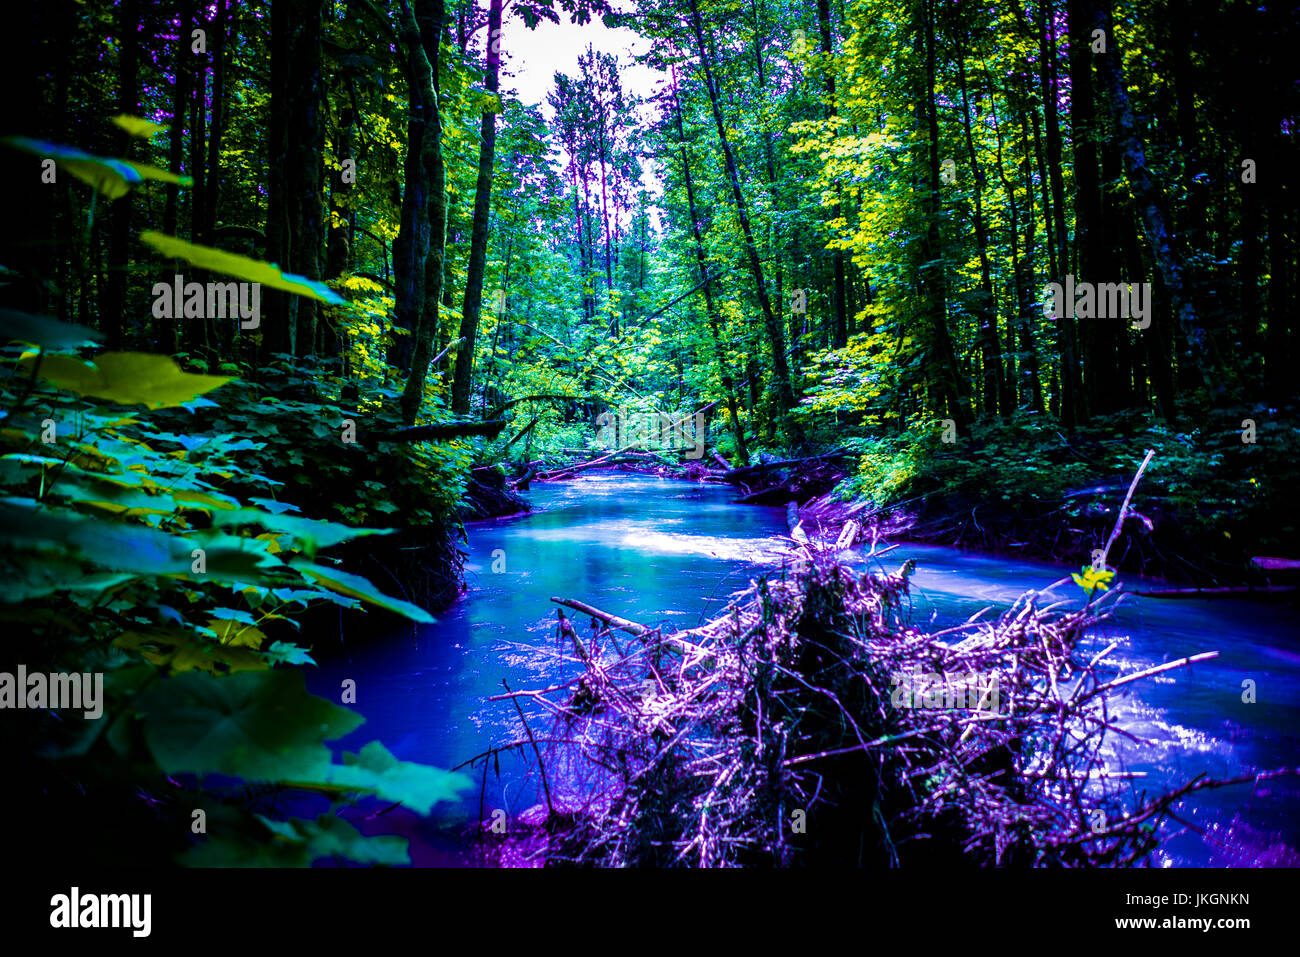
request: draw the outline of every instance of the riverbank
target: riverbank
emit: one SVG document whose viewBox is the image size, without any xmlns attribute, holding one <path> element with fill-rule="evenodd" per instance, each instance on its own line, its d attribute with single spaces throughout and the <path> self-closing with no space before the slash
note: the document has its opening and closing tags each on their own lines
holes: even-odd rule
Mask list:
<svg viewBox="0 0 1300 957">
<path fill-rule="evenodd" d="M 1109 554 L 1111 564 L 1122 573 L 1186 588 L 1248 587 L 1269 595 L 1295 584 L 1286 569 L 1255 565 L 1255 556 L 1292 556 L 1300 527 L 1300 506 L 1289 492 L 1300 480 L 1295 463 L 1267 455 L 1235 431 L 1208 429 L 1180 434 L 1142 420 L 1109 421 L 1067 434 L 1029 417 L 974 427 L 969 435 L 950 442 L 924 432 L 873 439 L 855 439 L 815 455 L 756 453 L 752 463 L 735 466 L 714 449 L 698 461 L 628 449 L 578 462 L 531 462 L 529 479 L 559 482 L 588 470 L 634 472 L 733 485 L 739 503 L 786 507 L 793 500 L 805 525 L 841 526 L 848 518 L 860 523 L 862 535 L 956 547 L 977 552 L 1053 562 L 1073 568 L 1089 563 L 1108 538 L 1130 477 L 1148 448 L 1155 451 L 1150 471 Z M 1285 451 L 1295 439 L 1285 428 L 1260 433 L 1275 451 Z"/>
</svg>

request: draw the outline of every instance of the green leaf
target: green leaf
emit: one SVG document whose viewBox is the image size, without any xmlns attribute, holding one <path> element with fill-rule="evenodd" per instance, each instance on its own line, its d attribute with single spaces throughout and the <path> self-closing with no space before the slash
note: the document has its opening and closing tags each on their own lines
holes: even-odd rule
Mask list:
<svg viewBox="0 0 1300 957">
<path fill-rule="evenodd" d="M 99 343 L 103 338 L 100 334 L 88 328 L 43 316 L 34 315 L 10 309 L 0 309 L 0 340 L 16 340 L 36 346 L 44 347 L 47 351 L 70 350 Z"/>
<path fill-rule="evenodd" d="M 363 577 L 332 568 L 327 568 L 313 564 L 305 560 L 291 560 L 290 565 L 311 580 L 333 591 L 380 607 L 420 623 L 428 624 L 437 621 L 426 611 L 413 604 L 382 594 L 373 584 Z"/>
<path fill-rule="evenodd" d="M 292 819 L 287 822 L 276 822 L 262 816 L 256 815 L 279 840 L 304 844 L 310 860 L 337 855 L 359 863 L 382 865 L 401 865 L 410 863 L 406 838 L 389 835 L 370 837 L 363 836 L 352 824 L 332 814 L 323 813 L 314 822 L 303 819 Z"/>
<path fill-rule="evenodd" d="M 193 671 L 171 677 L 152 686 L 135 699 L 137 710 L 142 714 L 143 736 L 158 765 L 167 773 L 222 774 L 242 777 L 251 781 L 316 781 L 333 767 L 331 751 L 322 742 L 345 736 L 365 721 L 359 714 L 307 693 L 301 671 L 276 669 L 214 677 Z"/>
<path fill-rule="evenodd" d="M 200 671 L 216 675 L 228 672 L 265 671 L 270 667 L 267 661 L 255 652 L 245 648 L 224 645 L 202 639 L 198 634 L 177 629 L 146 631 L 127 631 L 113 641 L 113 646 L 135 653 L 156 666 L 169 668 L 173 673 Z"/>
<path fill-rule="evenodd" d="M 329 547 L 361 536 L 391 534 L 396 529 L 374 529 L 353 527 L 331 522 L 281 514 L 277 515 L 255 509 L 242 508 L 238 510 L 213 515 L 213 524 L 219 526 L 255 525 L 274 533 L 287 533 L 295 539 L 298 548 L 313 556 L 318 549 Z"/>
<path fill-rule="evenodd" d="M 280 641 L 276 641 L 267 649 L 263 653 L 267 659 L 280 663 L 293 665 L 316 664 L 308 650 L 294 644 Z"/>
<path fill-rule="evenodd" d="M 0 141 L 12 147 L 45 159 L 53 159 L 58 166 L 89 185 L 110 199 L 115 199 L 127 194 L 134 183 L 140 182 L 142 178 L 138 172 L 119 160 L 96 156 L 74 148 L 21 136 L 9 136 Z"/>
<path fill-rule="evenodd" d="M 134 170 L 141 178 L 176 184 L 185 187 L 192 187 L 193 181 L 191 177 L 178 175 L 150 165 L 124 159 L 119 161 Z"/>
<path fill-rule="evenodd" d="M 363 747 L 359 754 L 343 753 L 343 765 L 334 765 L 327 769 L 327 773 L 311 782 L 305 781 L 295 783 L 314 783 L 344 791 L 357 790 L 371 792 L 384 799 L 398 802 L 426 816 L 435 804 L 456 799 L 462 791 L 472 787 L 472 782 L 465 775 L 411 762 L 399 761 L 380 741 L 372 741 Z"/>
<path fill-rule="evenodd" d="M 59 387 L 77 394 L 107 399 L 122 404 L 143 404 L 152 409 L 178 406 L 231 381 L 229 377 L 195 375 L 183 372 L 177 363 L 168 356 L 139 353 L 108 352 L 98 356 L 93 363 L 63 356 L 44 356 L 37 374 Z M 24 366 L 33 367 L 37 359 L 30 356 L 21 361 Z"/>
<path fill-rule="evenodd" d="M 280 290 L 317 299 L 333 305 L 343 304 L 345 300 L 324 285 L 308 278 L 282 272 L 277 265 L 210 247 L 194 244 L 151 230 L 141 234 L 139 238 L 166 257 L 182 259 L 197 266 Z"/>
<path fill-rule="evenodd" d="M 56 556 L 46 556 L 42 560 L 22 562 L 18 568 L 3 571 L 5 586 L 0 591 L 0 603 L 13 604 L 59 592 L 103 592 L 134 578 L 129 574 L 106 572 L 86 573 L 79 563 Z"/>
<path fill-rule="evenodd" d="M 98 156 L 64 145 L 17 136 L 8 136 L 0 140 L 7 145 L 43 158 L 53 159 L 58 166 L 90 185 L 110 199 L 116 199 L 126 194 L 134 184 L 150 179 L 176 183 L 183 186 L 192 186 L 192 178 L 175 174 L 133 161 Z"/>
<path fill-rule="evenodd" d="M 365 837 L 349 822 L 332 814 L 323 814 L 314 821 L 296 818 L 286 822 L 279 822 L 260 815 L 252 815 L 263 835 L 253 835 L 228 811 L 222 809 L 209 816 L 210 835 L 180 856 L 180 863 L 192 867 L 308 867 L 314 860 L 338 856 L 363 864 L 396 866 L 410 863 L 407 839 L 392 835 Z M 263 836 L 268 832 L 271 837 L 269 842 Z M 212 826 L 219 821 L 221 828 Z"/>
</svg>

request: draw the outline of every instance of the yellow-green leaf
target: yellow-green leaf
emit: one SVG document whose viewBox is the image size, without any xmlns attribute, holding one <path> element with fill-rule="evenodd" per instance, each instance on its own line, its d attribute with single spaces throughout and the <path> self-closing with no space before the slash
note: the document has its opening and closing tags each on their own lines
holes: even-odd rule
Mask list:
<svg viewBox="0 0 1300 957">
<path fill-rule="evenodd" d="M 145 139 L 150 139 L 154 136 L 164 131 L 167 127 L 127 114 L 121 114 L 111 118 L 111 122 L 131 135 Z"/>
<path fill-rule="evenodd" d="M 197 266 L 280 290 L 317 299 L 330 304 L 344 304 L 344 299 L 322 284 L 302 276 L 285 273 L 276 265 L 214 248 L 195 244 L 152 230 L 141 234 L 140 239 L 165 256 L 183 259 Z"/>
<path fill-rule="evenodd" d="M 185 374 L 174 360 L 167 356 L 139 353 L 111 352 L 99 355 L 93 363 L 66 356 L 44 356 L 38 374 L 58 387 L 81 395 L 101 398 L 127 405 L 142 404 L 152 409 L 179 406 L 230 381 L 232 377 Z M 27 357 L 21 363 L 30 368 L 36 361 L 34 357 Z"/>
</svg>

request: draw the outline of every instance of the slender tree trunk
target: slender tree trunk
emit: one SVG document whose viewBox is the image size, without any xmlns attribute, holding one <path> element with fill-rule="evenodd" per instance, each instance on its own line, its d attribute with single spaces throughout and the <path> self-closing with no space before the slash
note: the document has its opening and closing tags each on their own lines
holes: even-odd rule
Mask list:
<svg viewBox="0 0 1300 957">
<path fill-rule="evenodd" d="M 718 101 L 718 89 L 713 76 L 699 12 L 696 0 L 689 0 L 691 23 L 705 78 L 706 88 L 723 152 L 724 163 L 736 206 L 746 254 L 773 354 L 773 369 L 778 399 L 782 412 L 787 413 L 794 407 L 795 402 L 785 350 L 785 337 L 781 319 L 773 310 L 752 232 L 747 202 L 741 188 L 736 162 Z M 788 427 L 797 444 L 803 444 L 802 430 L 796 422 L 789 420 Z"/>
<path fill-rule="evenodd" d="M 210 41 L 213 45 L 211 126 L 207 144 L 206 181 L 201 221 L 200 243 L 211 244 L 220 197 L 221 171 L 220 156 L 226 118 L 226 86 L 228 34 L 230 29 L 227 0 L 218 0 L 216 18 Z M 216 331 L 223 353 L 227 354 L 239 326 L 238 322 L 227 322 Z"/>
<path fill-rule="evenodd" d="M 485 112 L 481 117 L 480 151 L 471 234 L 471 241 L 459 336 L 464 340 L 456 355 L 451 397 L 451 411 L 460 414 L 468 413 L 472 382 L 472 374 L 480 315 L 488 239 L 488 223 L 491 206 L 491 190 L 496 138 L 496 112 Z M 499 88 L 500 38 L 502 15 L 502 0 L 490 0 L 488 23 L 485 87 L 489 94 L 496 94 Z"/>
<path fill-rule="evenodd" d="M 1069 70 L 1071 82 L 1071 147 L 1074 164 L 1075 247 L 1078 259 L 1076 282 L 1118 282 L 1109 252 L 1104 220 L 1092 78 L 1094 56 L 1091 45 L 1098 0 L 1067 0 L 1069 23 Z M 1088 411 L 1105 414 L 1114 410 L 1115 366 L 1113 335 L 1117 324 L 1127 321 L 1117 317 L 1103 318 L 1095 316 L 1080 323 L 1079 335 L 1086 393 L 1079 396 L 1080 420 L 1084 420 Z"/>
<path fill-rule="evenodd" d="M 209 60 L 212 51 L 213 31 L 210 24 L 206 19 L 207 7 L 199 3 L 194 9 L 194 28 L 204 30 L 205 52 L 195 53 L 191 45 L 190 64 L 195 76 L 189 108 L 190 116 L 190 172 L 194 183 L 189 191 L 190 234 L 194 242 L 203 243 L 204 210 L 207 196 L 206 145 L 207 141 Z M 192 350 L 210 351 L 216 348 L 213 319 L 205 315 L 194 321 L 187 327 L 192 337 Z M 188 280 L 203 282 L 207 279 L 207 271 L 190 268 L 185 271 Z"/>
<path fill-rule="evenodd" d="M 1053 220 L 1053 235 L 1056 245 L 1056 274 L 1053 281 L 1064 282 L 1064 277 L 1071 269 L 1065 212 L 1066 208 L 1063 172 L 1064 166 L 1057 100 L 1058 96 L 1055 9 L 1054 0 L 1041 0 L 1039 16 L 1040 79 L 1044 110 L 1044 130 L 1046 146 L 1046 167 L 1052 200 L 1050 209 Z M 1060 382 L 1061 397 L 1059 414 L 1063 424 L 1070 429 L 1083 420 L 1079 400 L 1082 392 L 1077 354 L 1077 339 L 1074 319 L 1064 316 L 1056 319 L 1061 369 Z"/>
<path fill-rule="evenodd" d="M 738 454 L 743 462 L 748 462 L 748 450 L 743 427 L 739 417 L 739 403 L 730 368 L 722 342 L 722 336 L 710 284 L 704 281 L 708 278 L 708 266 L 696 203 L 693 179 L 684 131 L 680 102 L 676 97 L 676 78 L 674 72 L 674 104 L 682 157 L 684 181 L 700 279 L 704 283 L 703 292 L 705 298 L 708 321 L 713 341 L 715 357 L 730 417 Z"/>
<path fill-rule="evenodd" d="M 433 345 L 439 323 L 439 309 L 443 277 L 448 209 L 446 189 L 446 171 L 442 151 L 442 123 L 439 81 L 440 49 L 445 11 L 443 0 L 416 0 L 417 13 L 413 16 L 408 0 L 401 0 L 403 41 L 411 48 L 414 76 L 423 88 L 421 98 L 427 106 L 428 126 L 423 145 L 423 162 L 428 173 L 429 187 L 428 217 L 429 221 L 429 244 L 424 266 L 424 303 L 415 334 L 415 344 L 410 370 L 401 397 L 402 419 L 410 426 L 418 419 L 423 398 L 425 380 L 433 355 Z"/>
<path fill-rule="evenodd" d="M 1041 386 L 1039 380 L 1038 358 L 1031 330 L 1032 312 L 1032 274 L 1035 239 L 1035 225 L 1032 178 L 1029 174 L 1027 132 L 1023 121 L 1025 104 L 1021 103 L 1021 130 L 1025 140 L 1025 159 L 1018 170 L 1025 180 L 1027 204 L 1024 243 L 1021 249 L 1019 230 L 1020 209 L 1016 197 L 1015 185 L 1007 175 L 1003 154 L 1004 139 L 1001 119 L 995 115 L 999 175 L 1008 201 L 1008 235 L 1011 252 L 1014 290 L 1014 321 L 1008 323 L 1008 380 L 1010 384 L 1010 393 L 1003 405 L 1004 412 L 1011 412 L 1027 401 L 1038 413 L 1042 411 Z M 1006 95 L 1007 103 L 1012 104 L 1013 94 L 1009 89 Z M 1018 360 L 1018 370 L 1011 365 Z"/>
<path fill-rule="evenodd" d="M 834 280 L 833 291 L 834 303 L 832 345 L 836 348 L 843 348 L 847 343 L 848 334 L 845 267 L 845 255 L 843 250 L 837 248 L 833 253 Z M 830 61 L 832 54 L 832 39 L 829 8 L 829 0 L 818 0 L 817 9 L 822 52 L 825 60 L 826 117 L 830 119 L 837 116 L 836 93 L 834 74 Z M 839 220 L 842 216 L 841 205 L 837 202 L 832 209 L 832 219 Z"/>
<path fill-rule="evenodd" d="M 418 327 L 425 298 L 425 266 L 429 245 L 429 173 L 424 162 L 424 144 L 432 108 L 424 99 L 427 84 L 422 79 L 420 71 L 427 68 L 427 60 L 419 43 L 413 46 L 409 35 L 402 33 L 403 65 L 408 87 L 409 110 L 407 128 L 407 147 L 403 172 L 404 183 L 398 235 L 393 243 L 393 260 L 395 287 L 394 323 L 396 327 L 407 330 L 407 334 L 395 336 L 387 360 L 403 371 L 409 371 L 414 347 L 414 333 Z M 403 19 L 410 13 L 404 2 L 402 12 Z M 419 34 L 418 27 L 411 26 L 416 38 Z"/>
<path fill-rule="evenodd" d="M 211 127 L 207 145 L 207 178 L 202 217 L 202 230 L 196 242 L 209 243 L 216 223 L 216 214 L 219 204 L 221 160 L 220 156 L 226 118 L 227 33 L 232 29 L 228 21 L 228 9 L 227 0 L 217 0 L 217 14 L 211 39 L 213 63 L 212 68 L 212 92 Z"/>
<path fill-rule="evenodd" d="M 109 231 L 108 272 L 100 314 L 100 324 L 109 348 L 119 350 L 125 347 L 127 331 L 123 320 L 127 313 L 128 265 L 129 239 L 133 198 L 129 193 L 114 201 L 111 209 Z M 138 0 L 122 0 L 115 12 L 115 28 L 120 38 L 118 95 L 117 106 L 122 113 L 133 115 L 139 112 L 139 43 L 140 9 Z M 122 132 L 118 137 L 121 157 L 129 156 L 132 145 L 130 136 Z M 10 91 L 9 95 L 22 95 L 16 91 Z"/>
<path fill-rule="evenodd" d="M 267 258 L 284 266 L 289 265 L 294 217 L 293 194 L 289 172 L 290 134 L 290 114 L 293 108 L 291 84 L 294 20 L 298 11 L 289 0 L 271 4 L 270 113 L 268 148 Z M 272 354 L 293 352 L 293 328 L 296 323 L 296 295 L 269 289 L 263 292 L 261 358 L 264 363 Z"/>
<path fill-rule="evenodd" d="M 174 75 L 171 125 L 169 130 L 168 161 L 170 170 L 179 173 L 184 169 L 184 131 L 187 125 L 187 112 L 191 79 L 191 52 L 190 37 L 192 13 L 190 0 L 183 0 L 177 18 L 177 36 L 174 50 L 173 71 Z M 168 235 L 178 235 L 179 223 L 180 186 L 169 183 L 166 187 L 166 196 L 164 208 L 163 232 Z M 177 317 L 171 320 L 164 320 L 160 332 L 165 349 L 172 353 L 179 351 L 181 344 L 179 333 L 183 320 Z M 179 260 L 172 260 L 179 272 Z"/>
<path fill-rule="evenodd" d="M 980 269 L 981 283 L 977 310 L 980 334 L 980 344 L 984 391 L 983 406 L 990 415 L 997 415 L 1003 390 L 1002 356 L 997 327 L 997 317 L 988 252 L 989 237 L 983 211 L 982 194 L 987 181 L 973 141 L 965 63 L 965 48 L 957 51 L 959 85 L 962 99 L 963 115 L 963 128 L 970 166 L 975 182 L 973 193 L 976 239 Z"/>
<path fill-rule="evenodd" d="M 304 0 L 300 15 L 293 76 L 295 108 L 290 120 L 291 161 L 295 184 L 297 216 L 293 248 L 293 272 L 312 280 L 321 278 L 321 256 L 325 241 L 325 220 L 322 199 L 322 156 L 324 148 L 324 132 L 321 116 L 323 91 L 322 62 L 322 25 L 324 0 Z M 296 356 L 311 355 L 315 348 L 317 322 L 323 304 L 312 298 L 298 297 Z"/>
<path fill-rule="evenodd" d="M 1213 393 L 1218 391 L 1210 375 L 1207 351 L 1210 344 L 1196 312 L 1187 280 L 1183 256 L 1174 247 L 1175 239 L 1168 225 L 1163 194 L 1156 179 L 1147 167 L 1146 155 L 1129 98 L 1125 90 L 1118 50 L 1111 46 L 1105 54 L 1097 54 L 1094 59 L 1099 85 L 1108 97 L 1113 141 L 1120 151 L 1129 186 L 1137 206 L 1157 268 L 1169 293 L 1174 313 L 1186 337 L 1191 361 L 1203 385 Z M 1112 36 L 1110 18 L 1104 10 L 1098 10 L 1095 29 L 1103 29 L 1108 37 Z"/>
<path fill-rule="evenodd" d="M 924 300 L 934 333 L 934 354 L 932 371 L 937 371 L 936 385 L 945 408 L 963 434 L 967 431 L 971 418 L 966 401 L 966 380 L 957 359 L 946 315 L 946 282 L 940 226 L 941 192 L 938 118 L 935 91 L 937 71 L 933 0 L 921 0 L 921 20 L 917 32 L 925 66 L 924 87 L 917 101 L 917 109 L 927 127 L 927 160 L 928 188 L 925 193 L 926 239 L 922 245 L 920 274 Z"/>
</svg>

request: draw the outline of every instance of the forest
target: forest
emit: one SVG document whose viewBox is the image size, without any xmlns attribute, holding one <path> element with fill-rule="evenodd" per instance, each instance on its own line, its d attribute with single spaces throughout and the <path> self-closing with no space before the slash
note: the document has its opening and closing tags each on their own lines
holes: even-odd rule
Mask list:
<svg viewBox="0 0 1300 957">
<path fill-rule="evenodd" d="M 1298 865 L 1294 650 L 1300 489 L 1300 9 L 1229 0 L 52 0 L 12 11 L 28 56 L 7 58 L 0 142 L 5 229 L 0 232 L 0 564 L 6 651 L 0 666 L 0 750 L 11 770 L 5 830 L 81 860 L 206 867 L 409 863 L 924 867 L 971 857 L 984 866 L 1131 866 L 1159 854 L 1181 799 L 1272 778 L 1274 802 L 1243 826 L 1258 842 L 1234 863 Z M 449 705 L 450 727 L 494 697 L 503 733 L 420 752 L 365 707 L 369 646 L 453 642 L 435 629 L 472 618 L 487 601 L 511 617 L 501 636 L 564 651 Z M 1109 747 L 1128 727 L 1105 702 L 1135 679 L 1221 666 L 1210 714 L 1269 745 L 1139 796 Z M 755 515 L 783 557 L 725 562 L 675 591 L 665 563 L 589 572 L 590 550 L 528 552 L 496 531 L 608 501 L 602 535 L 631 520 L 649 550 L 712 534 L 714 559 Z M 908 615 L 926 564 L 973 552 L 1039 583 L 923 622 Z M 1169 643 L 1123 667 L 1105 659 L 1125 600 L 1171 606 L 1194 643 Z M 952 674 L 990 675 L 971 710 L 900 703 L 890 675 L 937 673 L 953 701 Z M 523 779 L 535 807 L 498 828 L 488 779 Z M 540 81 L 525 68 L 564 36 L 582 51 Z M 532 575 L 556 591 L 510 598 L 487 587 L 500 574 Z M 1241 678 L 1275 681 L 1272 701 L 1245 712 Z M 924 548 L 893 573 L 878 563 L 893 541 Z M 1238 660 L 1218 621 L 1242 622 L 1252 657 Z M 991 690 L 1006 722 L 972 721 Z M 665 486 L 704 496 L 679 515 Z M 1065 569 L 1060 592 L 1024 565 Z M 1154 610 L 1142 633 L 1165 641 Z"/>
</svg>

